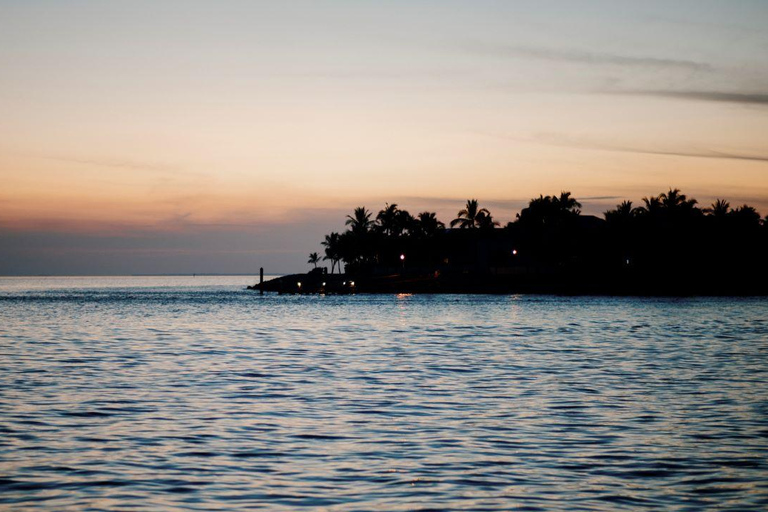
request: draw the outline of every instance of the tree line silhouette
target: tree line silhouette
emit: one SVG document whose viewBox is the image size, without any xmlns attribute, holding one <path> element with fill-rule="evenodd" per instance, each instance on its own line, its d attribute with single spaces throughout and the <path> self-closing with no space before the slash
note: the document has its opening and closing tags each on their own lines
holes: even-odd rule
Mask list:
<svg viewBox="0 0 768 512">
<path fill-rule="evenodd" d="M 756 209 L 748 205 L 733 207 L 723 198 L 704 208 L 675 188 L 656 196 L 644 197 L 640 206 L 626 200 L 604 213 L 603 218 L 581 214 L 581 204 L 569 192 L 532 198 L 514 220 L 501 227 L 487 208 L 482 208 L 476 199 L 470 199 L 446 227 L 433 212 L 425 211 L 414 216 L 396 204 L 388 204 L 375 215 L 364 207 L 357 207 L 346 219 L 347 231 L 329 233 L 322 242 L 325 260 L 331 263 L 330 274 L 344 270 L 348 275 L 420 275 L 446 279 L 481 280 L 489 284 L 497 282 L 515 283 L 521 287 L 582 290 L 591 287 L 596 291 L 621 287 L 638 291 L 649 290 L 673 291 L 677 288 L 694 291 L 713 289 L 738 292 L 745 287 L 762 287 L 768 275 L 764 261 L 768 260 L 768 218 L 762 219 Z M 308 261 L 316 266 L 321 258 L 314 252 Z"/>
</svg>

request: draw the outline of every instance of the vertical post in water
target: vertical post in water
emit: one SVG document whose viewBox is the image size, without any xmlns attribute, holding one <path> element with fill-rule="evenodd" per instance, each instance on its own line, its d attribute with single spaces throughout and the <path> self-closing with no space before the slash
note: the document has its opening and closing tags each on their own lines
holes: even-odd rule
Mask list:
<svg viewBox="0 0 768 512">
<path fill-rule="evenodd" d="M 263 285 L 264 275 L 264 271 L 263 267 L 260 267 L 260 276 L 259 285 L 260 295 L 263 295 Z"/>
</svg>

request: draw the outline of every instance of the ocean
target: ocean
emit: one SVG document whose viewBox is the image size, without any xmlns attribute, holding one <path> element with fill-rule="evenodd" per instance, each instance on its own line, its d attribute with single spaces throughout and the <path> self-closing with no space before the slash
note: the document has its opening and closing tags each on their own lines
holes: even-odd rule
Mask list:
<svg viewBox="0 0 768 512">
<path fill-rule="evenodd" d="M 0 278 L 0 509 L 9 510 L 324 510 L 765 510 L 768 506 L 768 298 L 671 298 L 450 295 L 262 296 L 244 287 L 257 281 L 253 276 L 89 277 Z"/>
</svg>

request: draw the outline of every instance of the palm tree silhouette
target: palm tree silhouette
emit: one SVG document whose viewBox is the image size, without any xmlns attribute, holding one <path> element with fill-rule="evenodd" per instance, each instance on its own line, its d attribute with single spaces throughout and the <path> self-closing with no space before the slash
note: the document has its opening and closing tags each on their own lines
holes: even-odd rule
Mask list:
<svg viewBox="0 0 768 512">
<path fill-rule="evenodd" d="M 332 261 L 331 272 L 332 275 L 336 265 L 339 264 L 341 257 L 340 250 L 341 238 L 340 234 L 336 232 L 333 232 L 328 235 L 326 235 L 324 240 L 321 245 L 325 246 L 325 253 L 324 260 L 328 260 Z"/>
<path fill-rule="evenodd" d="M 485 208 L 480 208 L 477 199 L 471 199 L 467 201 L 465 208 L 459 211 L 456 218 L 450 222 L 450 226 L 453 227 L 458 226 L 463 229 L 468 228 L 472 229 L 478 227 L 478 216 L 481 215 L 490 217 L 490 212 Z"/>
<path fill-rule="evenodd" d="M 487 210 L 483 211 L 479 211 L 476 217 L 476 224 L 478 228 L 483 229 L 491 229 L 499 225 L 499 222 L 494 220 L 493 219 L 490 213 L 486 213 Z"/>
<path fill-rule="evenodd" d="M 703 210 L 707 215 L 717 219 L 724 219 L 729 214 L 730 210 L 730 203 L 724 199 L 717 199 L 711 206 Z"/>
<path fill-rule="evenodd" d="M 386 235 L 392 235 L 396 228 L 397 219 L 399 211 L 398 209 L 398 205 L 393 203 L 394 204 L 385 204 L 385 208 L 383 209 L 377 214 L 376 219 L 378 225 Z"/>
<path fill-rule="evenodd" d="M 606 217 L 610 214 L 614 215 L 620 218 L 628 218 L 634 215 L 635 210 L 632 205 L 632 201 L 625 200 L 617 206 L 614 210 L 610 210 L 605 213 Z"/>
<path fill-rule="evenodd" d="M 559 198 L 555 197 L 554 196 L 552 201 L 557 207 L 560 213 L 565 214 L 573 214 L 578 215 L 582 212 L 580 210 L 581 204 L 575 198 L 571 197 L 571 192 L 567 191 L 562 191 Z"/>
<path fill-rule="evenodd" d="M 416 227 L 416 221 L 412 215 L 408 211 L 404 210 L 398 210 L 395 219 L 395 228 L 393 234 L 400 236 L 406 235 L 411 233 Z"/>
<path fill-rule="evenodd" d="M 615 209 L 604 212 L 604 217 L 608 223 L 624 224 L 637 216 L 639 212 L 640 208 L 634 208 L 632 201 L 624 201 L 615 207 Z"/>
<path fill-rule="evenodd" d="M 638 208 L 638 213 L 644 216 L 657 216 L 663 209 L 662 201 L 660 196 L 653 196 L 651 197 L 643 197 L 642 200 L 645 206 Z"/>
<path fill-rule="evenodd" d="M 521 211 L 517 216 L 518 221 L 525 225 L 532 226 L 540 226 L 554 224 L 559 224 L 568 219 L 576 217 L 581 213 L 580 209 L 581 205 L 576 199 L 572 197 L 570 192 L 564 191 L 558 196 L 545 196 L 541 195 L 537 198 L 531 199 L 528 206 Z"/>
<path fill-rule="evenodd" d="M 698 202 L 694 199 L 687 199 L 686 195 L 682 194 L 678 188 L 672 189 L 670 188 L 667 193 L 662 193 L 659 197 L 662 206 L 669 212 L 671 212 L 686 209 L 690 209 Z"/>
<path fill-rule="evenodd" d="M 353 215 L 348 215 L 345 224 L 349 226 L 351 231 L 356 234 L 363 234 L 368 232 L 373 227 L 374 223 L 371 219 L 371 212 L 364 207 L 358 207 L 354 209 Z"/>
<path fill-rule="evenodd" d="M 484 286 L 492 281 L 510 284 L 501 272 L 494 273 L 492 269 L 514 264 L 508 252 L 515 254 L 522 248 L 526 269 L 534 287 L 539 280 L 537 275 L 559 277 L 579 288 L 580 275 L 594 276 L 595 288 L 656 291 L 655 275 L 666 284 L 659 289 L 663 293 L 704 289 L 712 283 L 713 290 L 738 291 L 739 284 L 762 283 L 763 290 L 768 287 L 768 270 L 763 263 L 768 250 L 768 218 L 764 219 L 748 204 L 734 209 L 725 199 L 718 199 L 709 207 L 701 209 L 695 199 L 688 197 L 676 188 L 669 188 L 666 192 L 644 198 L 638 207 L 627 199 L 604 213 L 606 222 L 580 216 L 581 204 L 567 191 L 532 199 L 506 231 L 492 229 L 497 225 L 487 208 L 480 208 L 477 199 L 469 199 L 449 226 L 464 229 L 446 230 L 434 212 L 424 211 L 414 217 L 394 204 L 388 204 L 375 215 L 362 206 L 347 215 L 345 232 L 327 234 L 322 243 L 333 274 L 337 268 L 351 276 L 382 276 L 392 273 L 393 265 L 405 254 L 411 272 L 408 277 L 433 278 L 439 281 L 434 289 L 460 289 L 458 272 Z M 308 261 L 318 268 L 319 255 L 312 252 Z M 729 250 L 711 250 L 713 239 Z"/>
<path fill-rule="evenodd" d="M 317 252 L 312 252 L 309 256 L 307 263 L 315 265 L 314 266 L 314 268 L 318 268 L 317 267 L 318 262 L 319 264 L 320 258 Z"/>
<path fill-rule="evenodd" d="M 416 221 L 416 230 L 419 235 L 426 237 L 434 236 L 441 231 L 445 229 L 445 225 L 437 219 L 436 214 L 437 213 L 425 211 L 418 214 Z"/>
<path fill-rule="evenodd" d="M 736 222 L 739 227 L 756 227 L 760 225 L 761 221 L 760 215 L 754 207 L 745 204 L 742 206 L 738 207 L 730 212 L 729 214 Z"/>
</svg>

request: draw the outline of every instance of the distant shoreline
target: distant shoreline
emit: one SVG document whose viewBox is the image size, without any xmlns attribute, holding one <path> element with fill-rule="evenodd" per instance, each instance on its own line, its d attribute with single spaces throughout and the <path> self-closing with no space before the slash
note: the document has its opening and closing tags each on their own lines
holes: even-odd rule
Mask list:
<svg viewBox="0 0 768 512">
<path fill-rule="evenodd" d="M 240 276 L 247 277 L 258 277 L 259 272 L 253 273 L 183 273 L 161 274 L 20 274 L 0 275 L 0 278 L 29 278 L 52 277 L 56 278 L 67 277 L 83 277 L 87 278 L 108 277 L 236 277 Z M 271 277 L 278 277 L 286 274 L 278 273 L 268 275 Z"/>
<path fill-rule="evenodd" d="M 251 290 L 277 293 L 281 295 L 343 295 L 366 294 L 445 294 L 468 295 L 493 294 L 500 295 L 520 294 L 537 295 L 586 296 L 695 297 L 768 297 L 765 287 L 756 283 L 713 283 L 705 281 L 677 283 L 673 286 L 665 286 L 658 283 L 650 283 L 643 279 L 632 279 L 624 281 L 613 281 L 612 277 L 601 279 L 580 279 L 573 276 L 564 280 L 539 276 L 522 279 L 518 276 L 488 274 L 484 275 L 458 275 L 436 276 L 414 275 L 364 275 L 305 273 L 285 275 L 264 281 L 261 286 L 257 283 L 246 288 Z"/>
<path fill-rule="evenodd" d="M 227 276 L 231 277 L 244 276 L 248 277 L 260 275 L 256 272 L 254 273 L 188 273 L 156 274 L 130 274 L 130 277 L 194 277 L 198 276 L 203 277 L 210 277 Z M 273 275 L 276 276 L 285 275 L 277 273 Z"/>
<path fill-rule="evenodd" d="M 528 206 L 522 209 L 515 220 L 503 226 L 475 199 L 470 199 L 449 223 L 440 222 L 435 212 L 424 211 L 414 215 L 388 202 L 377 214 L 360 205 L 346 219 L 347 231 L 329 233 L 322 242 L 325 254 L 310 253 L 307 263 L 315 266 L 311 272 L 274 280 L 261 289 L 289 293 L 534 293 L 576 295 L 657 295 L 661 296 L 768 295 L 768 221 L 756 209 L 746 204 L 734 207 L 724 198 L 702 208 L 678 189 L 672 188 L 658 195 L 643 198 L 641 207 L 626 200 L 604 213 L 604 218 L 581 214 L 581 203 L 567 191 L 531 199 Z M 318 266 L 322 260 L 331 262 L 330 269 Z M 346 277 L 333 277 L 335 269 L 345 273 Z"/>
</svg>

